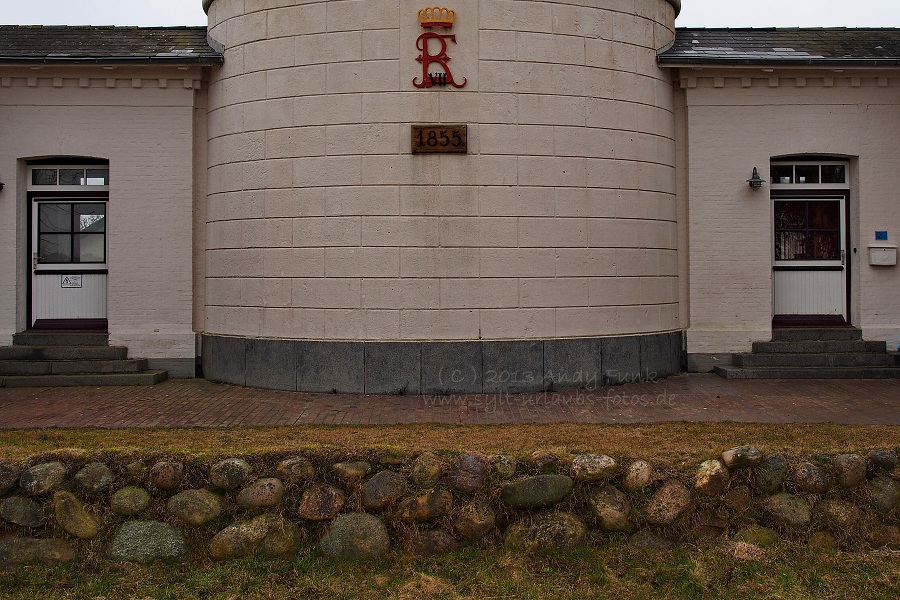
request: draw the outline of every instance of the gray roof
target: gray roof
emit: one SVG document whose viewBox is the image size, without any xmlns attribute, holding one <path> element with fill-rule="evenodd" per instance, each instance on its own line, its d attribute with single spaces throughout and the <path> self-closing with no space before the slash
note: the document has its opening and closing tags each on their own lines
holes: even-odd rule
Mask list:
<svg viewBox="0 0 900 600">
<path fill-rule="evenodd" d="M 222 64 L 222 55 L 210 47 L 206 38 L 206 27 L 160 27 L 46 26 L 26 26 L 0 25 L 0 64 L 44 63 L 51 64 L 112 64 L 116 63 L 193 64 Z"/>
<path fill-rule="evenodd" d="M 678 28 L 673 46 L 659 55 L 659 63 L 665 67 L 683 64 L 733 65 L 854 66 L 900 66 L 900 29 L 886 28 L 871 29 L 825 28 L 698 29 L 690 28 Z"/>
</svg>

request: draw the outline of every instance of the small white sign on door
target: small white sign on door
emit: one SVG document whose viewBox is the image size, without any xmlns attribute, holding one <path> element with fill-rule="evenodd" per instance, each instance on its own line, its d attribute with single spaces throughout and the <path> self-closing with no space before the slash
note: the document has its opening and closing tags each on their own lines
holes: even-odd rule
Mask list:
<svg viewBox="0 0 900 600">
<path fill-rule="evenodd" d="M 82 288 L 82 275 L 61 275 L 61 288 Z"/>
</svg>

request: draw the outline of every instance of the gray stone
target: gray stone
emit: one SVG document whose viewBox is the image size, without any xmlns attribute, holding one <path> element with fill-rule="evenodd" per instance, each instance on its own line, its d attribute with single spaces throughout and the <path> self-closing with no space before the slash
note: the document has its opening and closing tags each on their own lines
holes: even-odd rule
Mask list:
<svg viewBox="0 0 900 600">
<path fill-rule="evenodd" d="M 276 468 L 276 473 L 279 478 L 288 485 L 292 485 L 303 482 L 315 479 L 316 475 L 315 468 L 309 460 L 303 457 L 297 456 L 293 456 L 285 459 L 279 462 Z"/>
<path fill-rule="evenodd" d="M 572 462 L 572 467 L 576 480 L 582 482 L 595 482 L 610 478 L 615 476 L 618 470 L 618 464 L 616 460 L 606 455 L 600 454 L 582 454 L 574 458 Z"/>
<path fill-rule="evenodd" d="M 237 497 L 236 502 L 239 507 L 246 509 L 269 508 L 274 507 L 281 503 L 285 491 L 283 483 L 278 478 L 262 478 L 255 481 L 240 491 Z"/>
<path fill-rule="evenodd" d="M 625 494 L 610 484 L 606 484 L 600 487 L 590 490 L 587 495 L 587 502 L 599 522 L 601 529 L 605 531 L 627 531 L 632 527 L 629 518 L 631 511 L 631 504 Z"/>
<path fill-rule="evenodd" d="M 292 391 L 297 389 L 297 362 L 296 341 L 290 340 L 262 339 L 248 339 L 246 343 L 246 358 L 245 385 L 251 387 Z"/>
<path fill-rule="evenodd" d="M 517 469 L 517 462 L 515 458 L 507 455 L 492 455 L 489 460 L 493 472 L 496 477 L 501 480 L 506 480 L 510 479 L 514 476 Z"/>
<path fill-rule="evenodd" d="M 666 538 L 657 535 L 649 531 L 643 530 L 637 532 L 629 538 L 629 545 L 636 548 L 666 551 L 672 550 L 675 546 L 674 542 Z"/>
<path fill-rule="evenodd" d="M 466 538 L 472 539 L 480 537 L 484 535 L 493 529 L 495 524 L 495 514 L 488 504 L 482 503 L 471 503 L 462 508 L 454 521 L 454 527 L 459 534 Z"/>
<path fill-rule="evenodd" d="M 762 453 L 753 446 L 746 445 L 737 447 L 724 451 L 721 456 L 723 463 L 730 469 L 753 467 L 760 464 L 763 458 Z"/>
<path fill-rule="evenodd" d="M 830 479 L 825 469 L 818 465 L 808 462 L 804 462 L 796 466 L 793 472 L 793 477 L 795 485 L 802 491 L 811 494 L 821 494 L 826 492 L 830 486 Z"/>
<path fill-rule="evenodd" d="M 627 468 L 622 480 L 622 485 L 625 490 L 629 492 L 636 493 L 642 492 L 651 482 L 653 474 L 653 469 L 651 464 L 644 460 L 639 459 L 630 463 Z"/>
<path fill-rule="evenodd" d="M 381 510 L 394 503 L 408 490 L 406 479 L 394 471 L 385 470 L 377 473 L 362 486 L 361 495 L 362 506 L 368 510 Z"/>
<path fill-rule="evenodd" d="M 388 446 L 378 449 L 375 458 L 379 464 L 386 466 L 400 467 L 406 465 L 409 461 L 411 457 L 411 452 L 401 448 Z"/>
<path fill-rule="evenodd" d="M 472 454 L 463 454 L 456 457 L 444 479 L 448 486 L 457 491 L 466 494 L 474 493 L 482 487 L 485 481 L 487 473 L 484 463 L 479 456 Z"/>
<path fill-rule="evenodd" d="M 443 473 L 444 467 L 444 461 L 437 455 L 431 452 L 423 452 L 414 460 L 410 477 L 414 486 L 421 489 L 434 487 L 439 481 Z"/>
<path fill-rule="evenodd" d="M 709 497 L 722 495 L 725 491 L 729 482 L 729 471 L 720 460 L 708 460 L 701 463 L 695 476 L 694 488 L 697 493 Z"/>
<path fill-rule="evenodd" d="M 765 455 L 760 464 L 753 468 L 754 480 L 757 489 L 766 494 L 773 494 L 780 490 L 784 479 L 788 470 L 788 463 L 786 458 L 783 454 L 777 453 Z"/>
<path fill-rule="evenodd" d="M 865 481 L 867 466 L 866 460 L 861 455 L 853 453 L 839 455 L 835 460 L 834 464 L 837 481 L 840 485 L 847 488 L 856 487 Z"/>
<path fill-rule="evenodd" d="M 80 539 L 93 539 L 98 535 L 102 522 L 100 518 L 86 509 L 83 503 L 68 491 L 58 491 L 54 493 L 53 502 L 56 524 L 70 534 Z"/>
<path fill-rule="evenodd" d="M 233 524 L 218 532 L 210 541 L 208 548 L 211 559 L 222 560 L 250 556 L 259 552 L 269 556 L 283 556 L 294 551 L 301 538 L 300 530 L 296 525 L 276 514 L 264 514 L 242 522 Z"/>
<path fill-rule="evenodd" d="M 742 485 L 731 488 L 723 497 L 723 503 L 731 510 L 739 514 L 747 513 L 752 507 L 752 493 L 749 487 L 745 485 Z"/>
<path fill-rule="evenodd" d="M 421 391 L 421 344 L 414 342 L 366 342 L 364 350 L 365 360 L 365 394 L 419 395 Z"/>
<path fill-rule="evenodd" d="M 147 473 L 147 468 L 143 461 L 135 461 L 127 464 L 124 468 L 125 474 L 128 480 L 135 483 L 140 483 L 144 478 Z"/>
<path fill-rule="evenodd" d="M 437 556 L 455 550 L 459 545 L 455 538 L 450 534 L 442 530 L 434 530 L 422 532 L 412 540 L 411 547 L 412 552 L 418 555 L 425 556 Z"/>
<path fill-rule="evenodd" d="M 897 453 L 883 449 L 874 449 L 869 451 L 868 456 L 872 466 L 873 474 L 879 472 L 892 472 L 898 465 L 898 457 Z"/>
<path fill-rule="evenodd" d="M 673 347 L 673 337 L 669 334 L 652 334 L 640 336 L 640 357 L 641 371 L 644 377 L 652 381 L 680 372 L 680 344 L 677 349 Z"/>
<path fill-rule="evenodd" d="M 521 393 L 541 390 L 543 386 L 543 342 L 530 341 L 507 341 L 483 342 L 483 393 Z"/>
<path fill-rule="evenodd" d="M 872 548 L 884 548 L 894 550 L 900 550 L 900 527 L 893 525 L 889 525 L 885 523 L 881 523 L 877 528 L 868 529 L 866 532 L 866 540 Z"/>
<path fill-rule="evenodd" d="M 414 497 L 405 499 L 398 504 L 393 513 L 393 518 L 402 521 L 419 523 L 433 521 L 443 517 L 450 513 L 452 506 L 452 494 L 445 490 L 432 490 Z"/>
<path fill-rule="evenodd" d="M 483 389 L 482 371 L 483 349 L 481 342 L 423 342 L 422 347 L 422 394 L 482 393 Z"/>
<path fill-rule="evenodd" d="M 808 503 L 801 498 L 792 494 L 784 493 L 769 497 L 763 504 L 764 509 L 775 519 L 781 524 L 796 527 L 800 527 L 808 525 L 811 520 L 811 509 Z"/>
<path fill-rule="evenodd" d="M 532 477 L 518 482 L 507 484 L 501 489 L 500 498 L 503 503 L 515 509 L 526 510 L 545 508 L 553 506 L 564 500 L 572 491 L 575 482 L 568 476 L 553 474 L 546 474 Z"/>
<path fill-rule="evenodd" d="M 19 476 L 19 469 L 14 465 L 6 462 L 0 461 L 0 496 L 4 496 L 8 492 L 15 486 Z"/>
<path fill-rule="evenodd" d="M 135 516 L 144 512 L 149 506 L 152 499 L 148 492 L 142 488 L 134 486 L 128 486 L 117 491 L 112 495 L 110 503 L 110 509 L 114 514 L 122 516 Z"/>
<path fill-rule="evenodd" d="M 836 528 L 842 530 L 853 526 L 859 521 L 861 514 L 860 509 L 853 503 L 837 499 L 830 499 L 822 500 L 816 507 L 816 511 L 821 514 L 827 523 Z"/>
<path fill-rule="evenodd" d="M 244 338 L 204 335 L 202 339 L 202 354 L 201 358 L 204 377 L 209 380 L 230 383 L 242 386 L 246 385 L 246 348 L 248 340 Z"/>
<path fill-rule="evenodd" d="M 880 512 L 886 513 L 892 510 L 897 504 L 900 497 L 900 486 L 896 481 L 885 475 L 879 475 L 867 482 L 865 488 L 865 492 L 872 505 Z"/>
<path fill-rule="evenodd" d="M 202 526 L 220 517 L 226 509 L 224 498 L 205 489 L 194 489 L 181 492 L 167 499 L 167 510 L 184 523 L 195 526 Z"/>
<path fill-rule="evenodd" d="M 246 460 L 239 458 L 229 458 L 213 464 L 210 468 L 209 475 L 210 483 L 215 487 L 225 490 L 233 490 L 242 486 L 250 480 L 253 472 L 253 468 Z"/>
<path fill-rule="evenodd" d="M 19 496 L 13 496 L 0 502 L 0 518 L 9 523 L 25 527 L 34 528 L 38 528 L 43 526 L 45 522 L 45 517 L 41 505 L 31 499 Z"/>
<path fill-rule="evenodd" d="M 774 530 L 756 525 L 752 525 L 740 530 L 733 536 L 733 540 L 737 542 L 742 542 L 761 547 L 768 547 L 776 545 L 781 539 Z"/>
<path fill-rule="evenodd" d="M 692 500 L 690 492 L 679 480 L 671 479 L 664 483 L 662 487 L 653 494 L 646 508 L 647 521 L 652 525 L 667 525 L 673 523 L 690 507 Z"/>
<path fill-rule="evenodd" d="M 110 544 L 109 555 L 113 560 L 123 560 L 144 563 L 160 560 L 168 561 L 181 559 L 185 551 L 185 540 L 181 533 L 169 524 L 157 521 L 128 521 L 121 526 Z"/>
<path fill-rule="evenodd" d="M 600 338 L 545 340 L 543 344 L 544 361 L 544 389 L 557 390 L 576 388 L 585 389 L 595 389 L 602 384 L 602 351 Z"/>
<path fill-rule="evenodd" d="M 57 565 L 67 563 L 76 559 L 77 555 L 73 546 L 67 541 L 59 539 L 47 539 L 27 538 L 12 536 L 1 536 L 0 541 L 0 569 L 7 569 L 22 565 L 38 564 L 51 565 Z"/>
<path fill-rule="evenodd" d="M 529 461 L 533 469 L 540 473 L 550 473 L 558 471 L 562 462 L 559 456 L 551 452 L 538 450 L 531 453 Z"/>
<path fill-rule="evenodd" d="M 308 520 L 317 521 L 329 520 L 339 513 L 345 503 L 345 497 L 342 491 L 330 485 L 324 484 L 314 484 L 304 491 L 297 513 L 298 517 Z"/>
<path fill-rule="evenodd" d="M 386 552 L 389 548 L 390 541 L 387 530 L 383 522 L 375 516 L 364 513 L 346 513 L 338 516 L 333 522 L 329 530 L 320 540 L 320 547 L 325 555 L 332 558 L 350 560 L 371 558 L 376 557 Z"/>
<path fill-rule="evenodd" d="M 603 385 L 620 385 L 642 380 L 640 352 L 641 348 L 640 336 L 622 336 L 603 339 L 601 352 L 602 356 L 601 360 L 603 368 Z"/>
<path fill-rule="evenodd" d="M 361 394 L 365 392 L 364 353 L 364 342 L 355 342 L 300 341 L 296 343 L 296 350 L 298 354 L 297 389 L 302 391 L 328 393 L 352 393 Z"/>
<path fill-rule="evenodd" d="M 42 463 L 34 466 L 23 472 L 19 478 L 19 487 L 25 493 L 32 496 L 42 495 L 54 490 L 65 480 L 67 473 L 65 465 L 57 461 L 52 462 Z"/>
<path fill-rule="evenodd" d="M 299 527 L 295 524 L 277 515 L 272 515 L 269 530 L 266 536 L 263 540 L 258 551 L 264 555 L 270 557 L 281 557 L 294 553 L 303 537 Z"/>
<path fill-rule="evenodd" d="M 362 461 L 346 462 L 337 463 L 332 466 L 332 470 L 339 480 L 346 486 L 352 486 L 358 483 L 371 472 L 372 468 L 370 463 Z"/>
<path fill-rule="evenodd" d="M 93 462 L 86 465 L 79 470 L 74 477 L 83 491 L 92 494 L 98 494 L 108 489 L 111 484 L 115 481 L 115 476 L 106 464 L 98 462 Z"/>
<path fill-rule="evenodd" d="M 563 550 L 581 546 L 586 543 L 587 535 L 587 529 L 579 517 L 571 513 L 565 512 L 549 512 L 535 515 L 510 526 L 506 532 L 505 541 L 506 546 L 512 549 L 536 549 Z"/>
<path fill-rule="evenodd" d="M 163 490 L 172 490 L 180 487 L 183 478 L 184 470 L 184 466 L 181 462 L 171 461 L 159 461 L 150 468 L 148 475 L 150 483 L 156 487 Z"/>
</svg>

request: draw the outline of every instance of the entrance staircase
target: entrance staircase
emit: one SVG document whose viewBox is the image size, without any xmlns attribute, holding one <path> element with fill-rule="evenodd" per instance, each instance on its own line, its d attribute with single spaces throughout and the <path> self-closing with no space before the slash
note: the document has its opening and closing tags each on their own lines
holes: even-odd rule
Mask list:
<svg viewBox="0 0 900 600">
<path fill-rule="evenodd" d="M 885 342 L 863 341 L 861 330 L 850 327 L 834 327 L 816 328 L 794 327 L 774 329 L 772 342 L 753 342 L 753 353 L 733 354 L 733 366 L 714 367 L 715 373 L 728 379 L 888 379 L 900 378 L 900 353 L 887 351 Z"/>
<path fill-rule="evenodd" d="M 109 346 L 108 333 L 88 332 L 36 332 L 30 331 L 13 335 L 13 346 L 0 347 L 0 387 L 112 386 L 141 386 L 157 384 L 167 378 L 167 371 L 147 369 L 147 359 L 129 359 L 127 347 Z"/>
</svg>

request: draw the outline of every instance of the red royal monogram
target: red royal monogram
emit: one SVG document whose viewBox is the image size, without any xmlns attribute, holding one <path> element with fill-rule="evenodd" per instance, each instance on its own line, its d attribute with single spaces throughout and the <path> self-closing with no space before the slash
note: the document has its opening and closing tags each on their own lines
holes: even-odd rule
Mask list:
<svg viewBox="0 0 900 600">
<path fill-rule="evenodd" d="M 468 78 L 463 78 L 462 83 L 457 83 L 454 79 L 448 64 L 451 59 L 447 54 L 447 40 L 457 43 L 455 34 L 439 34 L 431 32 L 424 32 L 417 40 L 417 48 L 421 53 L 416 60 L 422 64 L 422 76 L 421 81 L 417 81 L 417 77 L 413 79 L 413 85 L 417 88 L 430 88 L 434 86 L 441 86 L 450 85 L 457 88 L 465 87 Z M 435 72 L 429 71 L 432 64 L 439 66 L 443 70 Z M 438 53 L 432 53 L 432 49 L 439 48 Z"/>
</svg>

